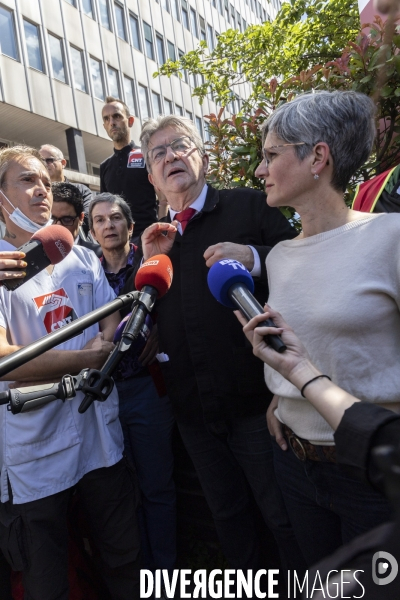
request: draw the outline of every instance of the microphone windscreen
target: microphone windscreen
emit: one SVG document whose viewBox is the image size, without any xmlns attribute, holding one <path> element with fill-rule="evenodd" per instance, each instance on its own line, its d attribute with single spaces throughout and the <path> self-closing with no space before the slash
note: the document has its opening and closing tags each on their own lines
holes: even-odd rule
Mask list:
<svg viewBox="0 0 400 600">
<path fill-rule="evenodd" d="M 231 259 L 224 259 L 213 264 L 209 271 L 207 280 L 210 291 L 217 301 L 230 308 L 237 309 L 236 305 L 232 302 L 228 294 L 230 288 L 233 284 L 242 283 L 252 294 L 254 291 L 254 282 L 249 272 L 243 264 L 238 261 Z"/>
<path fill-rule="evenodd" d="M 153 287 L 157 290 L 159 298 L 163 296 L 169 289 L 172 283 L 173 274 L 172 263 L 168 256 L 163 254 L 159 254 L 152 257 L 143 263 L 137 272 L 135 279 L 135 288 L 140 291 L 144 286 L 148 285 Z"/>
<path fill-rule="evenodd" d="M 74 244 L 74 240 L 70 231 L 61 225 L 50 225 L 41 229 L 32 236 L 31 240 L 36 240 L 41 242 L 44 251 L 52 265 L 58 264 L 60 262 L 69 254 Z"/>
</svg>

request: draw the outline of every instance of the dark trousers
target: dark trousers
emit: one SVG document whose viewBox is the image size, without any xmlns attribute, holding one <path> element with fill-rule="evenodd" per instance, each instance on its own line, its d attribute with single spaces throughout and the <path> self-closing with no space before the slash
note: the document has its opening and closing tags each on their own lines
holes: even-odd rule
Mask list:
<svg viewBox="0 0 400 600">
<path fill-rule="evenodd" d="M 267 428 L 265 414 L 220 421 L 206 426 L 202 422 L 190 423 L 178 421 L 178 426 L 184 443 L 193 462 L 208 504 L 211 510 L 219 539 L 224 553 L 231 567 L 237 569 L 258 569 L 263 568 L 259 538 L 251 507 L 252 503 L 250 493 L 254 496 L 265 522 L 273 534 L 281 552 L 283 570 L 296 569 L 301 573 L 305 568 L 304 561 L 290 524 L 281 494 L 276 481 L 274 472 L 272 447 L 269 433 Z"/>
<path fill-rule="evenodd" d="M 136 507 L 135 492 L 131 475 L 124 460 L 111 467 L 98 469 L 86 474 L 76 485 L 93 540 L 100 554 L 102 565 L 102 574 L 111 594 L 113 600 L 128 600 L 139 599 L 139 591 L 140 545 L 135 511 Z M 13 517 L 9 531 L 10 539 L 17 537 L 20 556 L 14 556 L 10 550 L 7 559 L 14 565 L 22 563 L 25 600 L 68 600 L 68 551 L 67 509 L 72 492 L 72 488 L 45 498 L 22 504 L 6 503 L 3 508 Z M 11 529 L 18 529 L 17 533 Z"/>
<path fill-rule="evenodd" d="M 392 512 L 386 499 L 367 484 L 347 475 L 337 463 L 307 460 L 301 462 L 290 449 L 284 452 L 273 440 L 275 471 L 296 536 L 309 566 L 313 565 L 359 535 L 391 519 Z"/>
</svg>

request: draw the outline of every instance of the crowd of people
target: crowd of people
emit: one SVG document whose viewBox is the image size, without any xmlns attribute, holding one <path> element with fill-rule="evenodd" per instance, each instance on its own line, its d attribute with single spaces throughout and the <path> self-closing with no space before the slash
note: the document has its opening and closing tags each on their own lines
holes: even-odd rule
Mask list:
<svg viewBox="0 0 400 600">
<path fill-rule="evenodd" d="M 129 138 L 133 119 L 123 101 L 108 96 L 101 114 L 115 152 L 100 165 L 101 191 L 96 195 L 64 178 L 65 159 L 59 149 L 46 143 L 38 150 L 20 145 L 0 151 L 0 218 L 6 226 L 0 245 L 0 281 L 24 277 L 25 256 L 17 250 L 38 230 L 53 222 L 69 229 L 76 244 L 62 263 L 49 266 L 11 293 L 0 286 L 0 359 L 50 333 L 51 324 L 68 312 L 72 321 L 134 287 L 135 275 L 143 260 L 166 253 L 172 261 L 173 282 L 146 324 L 148 337 L 144 350 L 126 355 L 114 374 L 115 388 L 106 402 L 94 402 L 84 414 L 78 414 L 83 392 L 63 403 L 55 401 L 35 411 L 15 415 L 0 406 L 0 597 L 11 600 L 10 569 L 21 573 L 26 600 L 65 600 L 69 599 L 67 511 L 72 495 L 78 496 L 110 597 L 116 600 L 139 599 L 139 568 L 173 570 L 176 565 L 176 496 L 173 474 L 172 430 L 175 424 L 194 466 L 212 516 L 225 559 L 232 570 L 268 569 L 254 512 L 255 503 L 279 548 L 282 575 L 295 570 L 300 579 L 311 567 L 356 538 L 394 517 L 369 458 L 377 429 L 390 426 L 391 441 L 399 433 L 400 392 L 398 363 L 400 326 L 399 215 L 361 213 L 347 208 L 343 196 L 352 175 L 369 157 L 375 136 L 375 111 L 371 99 L 356 92 L 323 92 L 301 95 L 279 108 L 267 119 L 263 129 L 263 157 L 255 174 L 265 183 L 265 193 L 249 188 L 217 189 L 207 183 L 208 156 L 195 125 L 187 117 L 169 116 L 147 120 L 142 127 L 140 148 Z M 1 390 L 52 382 L 87 367 L 100 369 L 111 352 L 121 317 L 117 312 L 3 377 Z M 278 329 L 260 327 L 264 315 L 250 321 L 215 301 L 207 286 L 208 269 L 223 258 L 241 262 L 254 278 L 256 300 L 263 304 Z M 279 355 L 266 344 L 265 334 L 280 333 L 288 349 Z M 291 205 L 301 218 L 302 233 L 298 234 L 279 209 Z"/>
</svg>

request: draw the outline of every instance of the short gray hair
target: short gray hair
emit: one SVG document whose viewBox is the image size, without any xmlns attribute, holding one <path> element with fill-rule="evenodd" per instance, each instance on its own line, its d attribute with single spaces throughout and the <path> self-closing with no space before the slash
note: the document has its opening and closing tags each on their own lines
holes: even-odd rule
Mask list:
<svg viewBox="0 0 400 600">
<path fill-rule="evenodd" d="M 89 205 L 89 211 L 88 215 L 89 225 L 90 230 L 93 230 L 93 222 L 92 213 L 94 208 L 97 204 L 106 202 L 110 204 L 115 204 L 120 207 L 121 210 L 127 223 L 128 229 L 134 222 L 130 208 L 127 203 L 121 196 L 112 194 L 108 192 L 104 192 L 96 195 Z"/>
<path fill-rule="evenodd" d="M 334 189 L 344 193 L 352 176 L 358 168 L 362 166 L 371 153 L 376 133 L 375 116 L 376 110 L 372 100 L 364 94 L 351 91 L 318 91 L 300 95 L 280 107 L 267 119 L 262 129 L 264 144 L 267 132 L 272 132 L 286 143 L 294 143 L 305 142 L 304 145 L 294 147 L 297 157 L 302 160 L 311 153 L 314 146 L 319 142 L 324 142 L 328 144 L 333 160 L 333 174 L 331 184 Z"/>
<path fill-rule="evenodd" d="M 64 156 L 61 150 L 58 148 L 50 144 L 43 144 L 40 148 L 39 153 L 41 149 L 46 149 L 54 155 L 54 157 L 60 160 L 64 159 Z"/>
<path fill-rule="evenodd" d="M 143 125 L 140 137 L 141 147 L 142 152 L 145 158 L 148 171 L 151 172 L 151 167 L 147 158 L 149 148 L 148 148 L 151 137 L 157 132 L 170 127 L 173 127 L 183 132 L 190 137 L 198 150 L 201 156 L 205 155 L 205 150 L 203 141 L 194 123 L 189 118 L 172 115 L 167 116 L 160 116 L 155 119 L 148 119 Z"/>
</svg>

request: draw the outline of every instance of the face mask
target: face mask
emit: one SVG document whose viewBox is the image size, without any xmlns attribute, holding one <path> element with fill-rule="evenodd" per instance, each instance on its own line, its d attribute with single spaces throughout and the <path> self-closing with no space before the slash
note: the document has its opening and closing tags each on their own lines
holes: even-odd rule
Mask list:
<svg viewBox="0 0 400 600">
<path fill-rule="evenodd" d="M 1 189 L 0 192 L 4 197 L 15 210 L 11 213 L 6 209 L 2 203 L 0 203 L 2 207 L 7 213 L 11 221 L 17 226 L 25 231 L 30 233 L 34 233 L 47 226 L 52 223 L 52 219 L 49 219 L 48 222 L 43 225 L 40 225 L 34 222 L 22 212 L 19 208 L 15 208 L 7 197 Z"/>
</svg>

